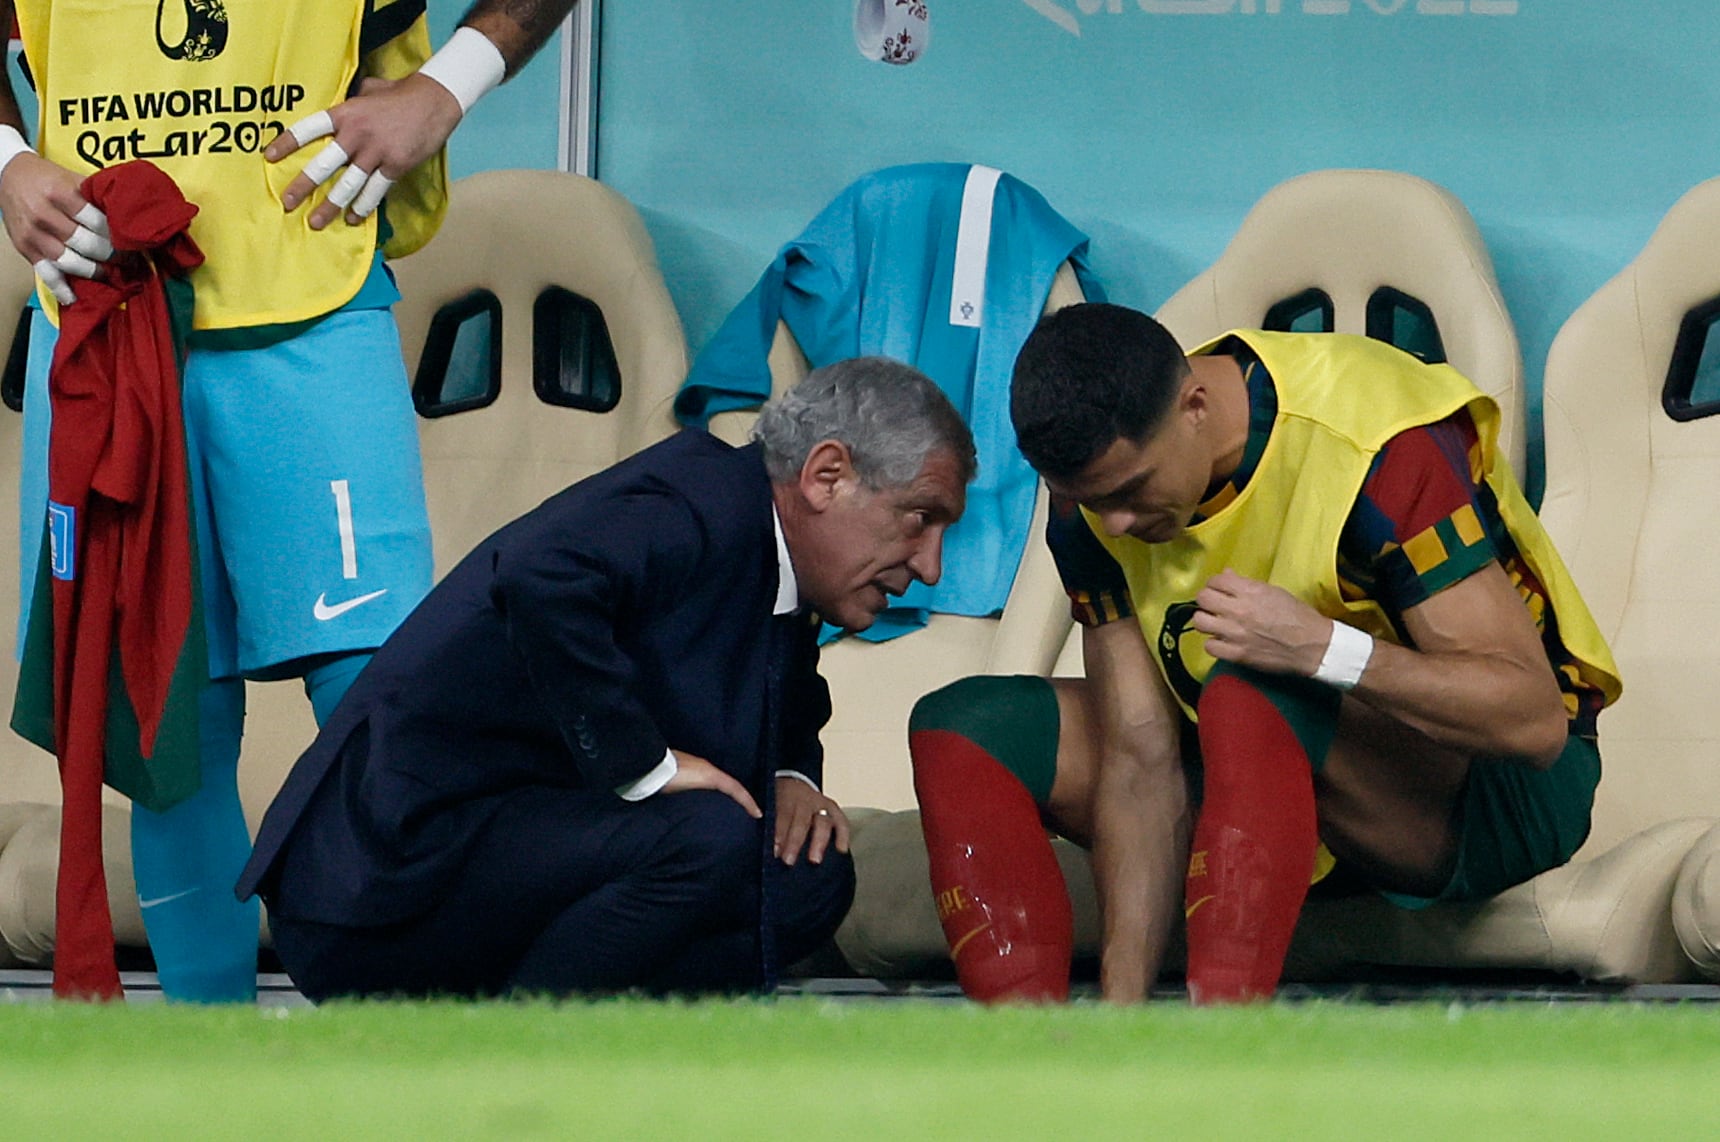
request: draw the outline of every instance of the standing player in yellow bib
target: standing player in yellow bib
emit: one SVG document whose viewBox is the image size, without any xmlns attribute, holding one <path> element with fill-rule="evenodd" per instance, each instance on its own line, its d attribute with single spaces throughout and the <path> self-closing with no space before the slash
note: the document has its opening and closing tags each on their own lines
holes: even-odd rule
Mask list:
<svg viewBox="0 0 1720 1142">
<path fill-rule="evenodd" d="M 1585 838 L 1599 766 L 1594 721 L 1621 688 L 1608 648 L 1497 447 L 1498 409 L 1460 374 L 1360 336 L 1233 331 L 1187 356 L 1151 317 L 1113 305 L 1077 305 L 1045 319 L 1021 350 L 1012 385 L 1012 415 L 1022 449 L 1063 504 L 1047 534 L 1085 633 L 1085 680 L 968 678 L 923 699 L 910 724 L 915 770 L 939 907 L 965 989 L 981 998 L 1054 997 L 1067 989 L 1070 911 L 1042 826 L 1091 846 L 1103 914 L 1102 991 L 1113 1002 L 1144 998 L 1178 919 L 1187 921 L 1189 994 L 1195 1002 L 1238 1002 L 1272 995 L 1302 903 L 1327 851 L 1341 871 L 1405 907 L 1488 896 L 1569 859 Z"/>
<path fill-rule="evenodd" d="M 302 677 L 320 723 L 372 653 L 430 587 L 431 562 L 414 415 L 390 306 L 399 298 L 382 258 L 411 252 L 433 236 L 445 205 L 444 142 L 471 105 L 540 46 L 572 6 L 572 0 L 480 0 L 442 51 L 431 56 L 423 0 L 18 0 L 0 3 L 0 19 L 16 17 L 42 110 L 31 148 L 9 86 L 0 90 L 0 207 L 12 245 L 33 265 L 42 286 L 30 333 L 21 545 L 25 616 L 37 575 L 47 503 L 48 377 L 60 307 L 77 304 L 78 280 L 99 277 L 112 250 L 108 220 L 78 192 L 89 174 L 142 158 L 166 171 L 199 211 L 189 230 L 206 259 L 190 276 L 195 295 L 182 392 L 211 681 L 197 701 L 199 791 L 171 807 L 134 808 L 132 838 L 139 895 L 164 990 L 174 999 L 241 1000 L 254 996 L 257 909 L 236 903 L 231 889 L 250 848 L 234 780 L 243 715 L 242 678 Z"/>
</svg>

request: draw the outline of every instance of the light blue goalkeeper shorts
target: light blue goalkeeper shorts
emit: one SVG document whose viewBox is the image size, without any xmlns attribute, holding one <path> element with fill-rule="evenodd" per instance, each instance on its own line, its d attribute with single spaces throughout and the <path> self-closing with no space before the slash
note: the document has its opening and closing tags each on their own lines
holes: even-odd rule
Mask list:
<svg viewBox="0 0 1720 1142">
<path fill-rule="evenodd" d="M 414 409 L 392 312 L 384 307 L 339 310 L 286 340 L 258 348 L 192 350 L 186 359 L 183 396 L 212 677 L 279 678 L 303 672 L 305 658 L 376 648 L 426 594 L 432 582 L 432 556 Z M 49 431 L 48 368 L 58 330 L 37 310 L 31 326 L 25 397 L 25 451 L 21 490 L 21 606 L 19 643 L 27 619 L 46 517 Z"/>
</svg>

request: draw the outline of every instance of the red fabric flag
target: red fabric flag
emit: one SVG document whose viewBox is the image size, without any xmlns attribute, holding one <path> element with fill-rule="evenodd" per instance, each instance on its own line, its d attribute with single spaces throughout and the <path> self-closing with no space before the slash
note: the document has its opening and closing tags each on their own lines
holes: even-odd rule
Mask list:
<svg viewBox="0 0 1720 1142">
<path fill-rule="evenodd" d="M 116 252 L 100 281 L 76 281 L 77 303 L 62 308 L 49 385 L 52 405 L 49 476 L 55 635 L 55 736 L 64 798 L 56 906 L 55 995 L 66 998 L 121 998 L 102 860 L 101 801 L 111 653 L 117 642 L 124 685 L 139 719 L 142 753 L 150 755 L 192 611 L 188 478 L 178 368 L 162 277 L 185 274 L 204 260 L 186 230 L 197 211 L 167 175 L 146 161 L 101 170 L 83 182 L 80 193 L 107 215 Z"/>
</svg>

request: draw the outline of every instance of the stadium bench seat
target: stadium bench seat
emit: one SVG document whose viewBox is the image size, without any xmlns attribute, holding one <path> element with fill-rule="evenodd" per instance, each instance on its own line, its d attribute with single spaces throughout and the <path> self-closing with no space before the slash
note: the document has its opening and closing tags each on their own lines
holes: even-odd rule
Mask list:
<svg viewBox="0 0 1720 1142">
<path fill-rule="evenodd" d="M 443 412 L 419 420 L 438 575 L 490 532 L 565 486 L 675 431 L 671 402 L 688 364 L 682 328 L 657 266 L 652 245 L 635 210 L 616 193 L 589 179 L 551 172 L 507 171 L 476 175 L 455 183 L 447 222 L 435 243 L 394 265 L 405 299 L 396 310 L 420 412 Z M 0 734 L 0 963 L 45 964 L 51 959 L 53 894 L 58 838 L 57 782 L 52 758 L 9 733 Z M 250 686 L 240 789 L 253 828 L 314 731 L 309 706 L 297 681 Z M 105 826 L 106 869 L 117 938 L 122 945 L 146 945 L 132 879 L 125 803 L 111 794 Z M 21 417 L 0 409 L 0 495 L 15 504 Z M 14 615 L 17 586 L 15 525 L 0 526 L 0 614 Z M 0 259 L 0 313 L 16 313 L 29 287 L 27 266 L 10 256 Z M 8 705 L 17 667 L 9 654 L 0 667 L 0 686 Z"/>
</svg>

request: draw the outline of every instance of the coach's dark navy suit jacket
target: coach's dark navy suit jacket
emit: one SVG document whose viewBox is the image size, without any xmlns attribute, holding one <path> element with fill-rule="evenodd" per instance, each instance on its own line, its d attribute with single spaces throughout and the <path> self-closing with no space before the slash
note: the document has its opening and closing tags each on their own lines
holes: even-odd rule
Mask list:
<svg viewBox="0 0 1720 1142">
<path fill-rule="evenodd" d="M 290 775 L 266 816 L 238 889 L 241 898 L 257 892 L 281 917 L 350 926 L 384 925 L 428 910 L 501 797 L 535 785 L 610 791 L 650 773 L 670 746 L 706 758 L 761 796 L 775 769 L 789 767 L 821 781 L 822 755 L 816 735 L 829 714 L 828 691 L 816 671 L 816 625 L 771 617 L 779 578 L 769 481 L 757 445 L 737 450 L 700 431 L 682 433 L 564 491 L 483 542 L 442 581 L 377 653 Z M 773 757 L 766 736 L 774 721 L 782 745 Z"/>
</svg>

